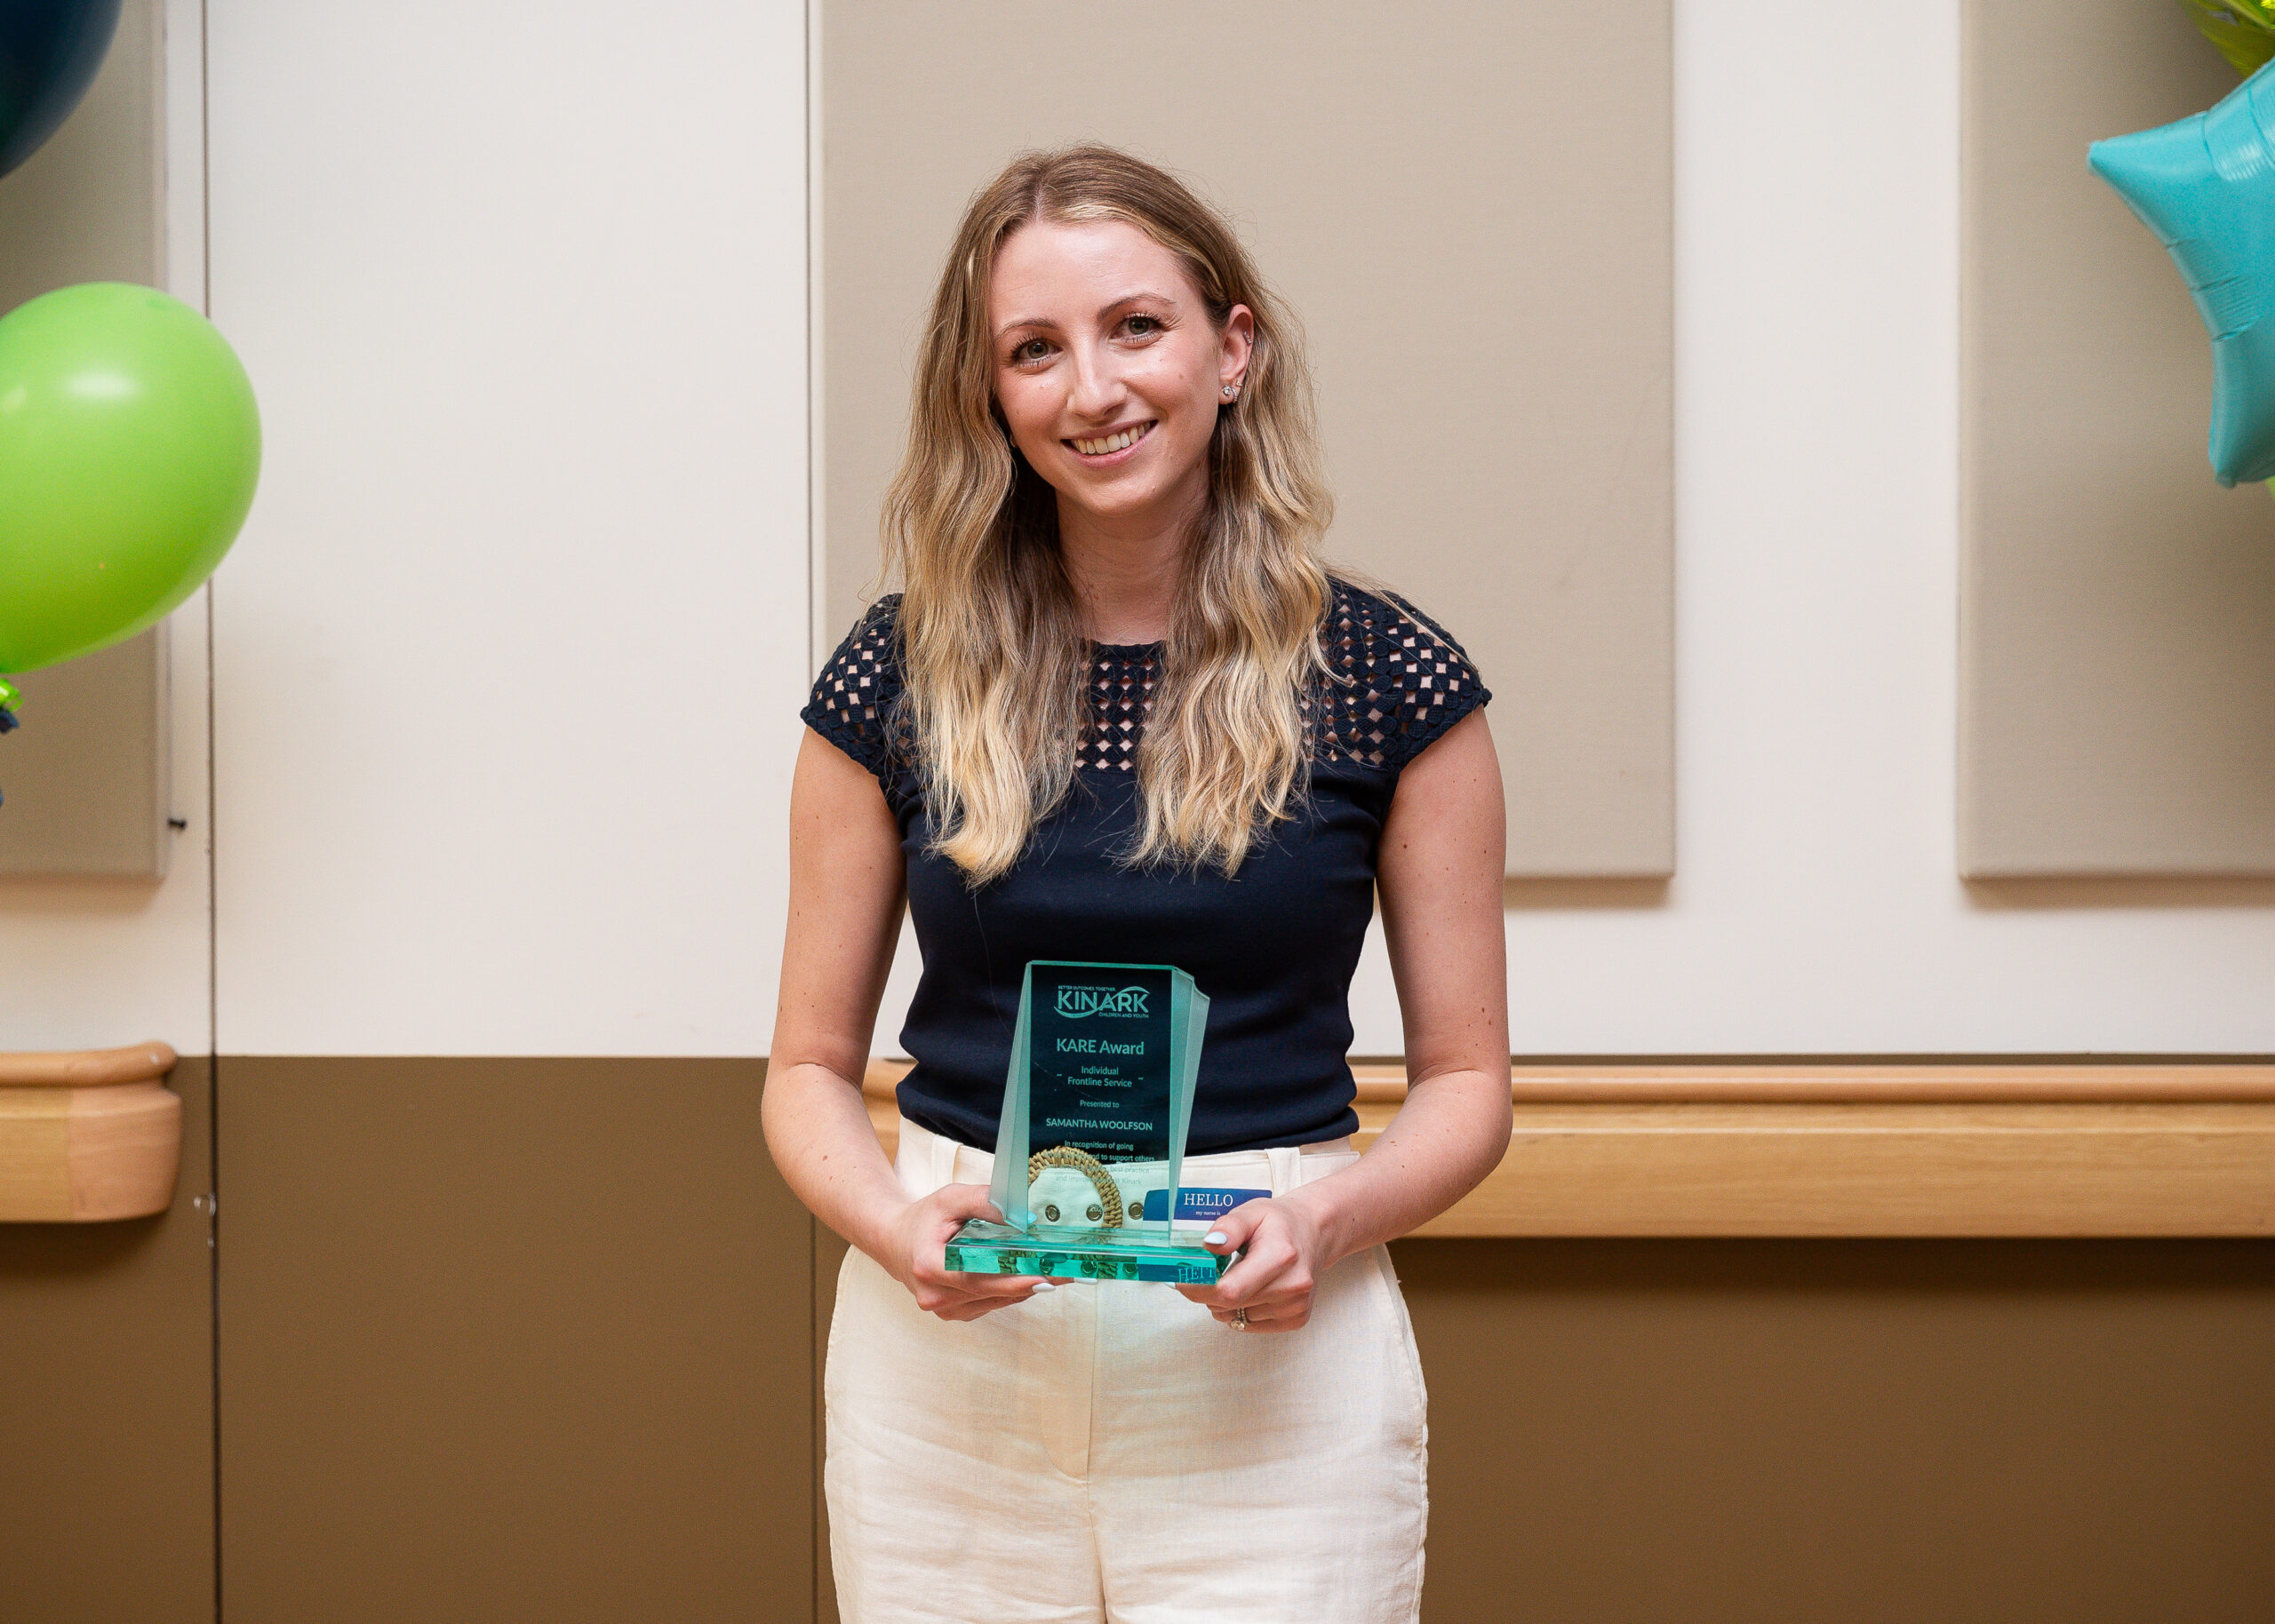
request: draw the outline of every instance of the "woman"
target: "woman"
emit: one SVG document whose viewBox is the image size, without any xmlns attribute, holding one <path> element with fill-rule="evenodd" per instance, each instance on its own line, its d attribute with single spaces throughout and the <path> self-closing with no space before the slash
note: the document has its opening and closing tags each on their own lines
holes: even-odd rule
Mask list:
<svg viewBox="0 0 2275 1624">
<path fill-rule="evenodd" d="M 792 910 L 764 1116 L 775 1160 L 814 1213 L 849 1242 L 827 1358 L 827 1485 L 839 1606 L 849 1620 L 1390 1620 L 1417 1616 L 1425 1509 L 1424 1397 L 1409 1327 L 1382 1243 L 1447 1208 L 1497 1164 L 1509 1135 L 1499 779 L 1475 673 L 1453 641 L 1411 608 L 1326 572 L 1315 553 L 1328 518 L 1295 329 L 1222 220 L 1162 171 L 1090 146 L 1021 157 L 970 203 L 939 284 L 919 361 L 910 441 L 884 521 L 905 593 L 879 601 L 844 641 L 813 692 L 793 792 Z M 1078 1284 L 945 1273 L 944 1243 L 968 1217 L 995 1216 L 986 1190 L 1023 966 L 1042 959 L 1177 964 L 1211 998 L 1185 1175 L 1188 1186 L 1265 1190 L 1214 1226 L 1211 1248 L 1241 1254 L 1213 1287 Z M 1353 1154 L 1347 989 L 1377 892 L 1401 1004 L 1409 1102 L 1363 1159 Z M 902 1039 L 913 1056 L 897 1167 L 878 1149 L 858 1090 L 905 899 L 924 962 Z"/>
</svg>

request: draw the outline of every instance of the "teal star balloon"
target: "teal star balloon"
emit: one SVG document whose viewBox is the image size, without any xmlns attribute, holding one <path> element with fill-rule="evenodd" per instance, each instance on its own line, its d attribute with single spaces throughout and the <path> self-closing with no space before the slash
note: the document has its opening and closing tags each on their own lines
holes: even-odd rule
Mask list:
<svg viewBox="0 0 2275 1624">
<path fill-rule="evenodd" d="M 2177 265 L 2214 343 L 2215 384 L 2208 450 L 2214 471 L 2223 486 L 2275 478 L 2275 64 L 2271 62 L 2210 110 L 2169 125 L 2092 143 L 2088 162 L 2159 238 Z"/>
</svg>

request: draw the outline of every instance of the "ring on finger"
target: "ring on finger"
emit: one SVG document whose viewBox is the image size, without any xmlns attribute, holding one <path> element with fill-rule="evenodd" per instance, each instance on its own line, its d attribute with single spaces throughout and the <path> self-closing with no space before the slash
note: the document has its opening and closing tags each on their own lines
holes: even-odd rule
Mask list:
<svg viewBox="0 0 2275 1624">
<path fill-rule="evenodd" d="M 1249 1328 L 1249 1319 L 1248 1312 L 1243 1306 L 1234 1310 L 1227 1322 L 1231 1328 L 1239 1331 L 1244 1331 Z"/>
</svg>

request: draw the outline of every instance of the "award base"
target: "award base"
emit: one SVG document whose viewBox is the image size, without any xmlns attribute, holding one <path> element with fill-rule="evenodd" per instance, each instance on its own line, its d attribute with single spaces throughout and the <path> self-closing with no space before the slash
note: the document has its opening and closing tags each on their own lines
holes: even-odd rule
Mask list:
<svg viewBox="0 0 2275 1624">
<path fill-rule="evenodd" d="M 1067 1279 L 1156 1281 L 1175 1284 L 1213 1285 L 1233 1260 L 1209 1251 L 1195 1237 L 1177 1237 L 1155 1227 L 1031 1230 L 972 1219 L 947 1243 L 946 1269 L 964 1273 L 1050 1277 Z"/>
</svg>

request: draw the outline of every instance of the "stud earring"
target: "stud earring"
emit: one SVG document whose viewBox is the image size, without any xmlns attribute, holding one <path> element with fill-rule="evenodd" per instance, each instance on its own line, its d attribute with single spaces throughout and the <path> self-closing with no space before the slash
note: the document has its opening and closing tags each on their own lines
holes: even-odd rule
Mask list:
<svg viewBox="0 0 2275 1624">
<path fill-rule="evenodd" d="M 1239 393 L 1238 385 L 1227 384 L 1223 386 L 1222 394 L 1225 399 L 1229 402 L 1237 400 Z"/>
</svg>

